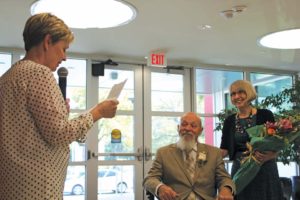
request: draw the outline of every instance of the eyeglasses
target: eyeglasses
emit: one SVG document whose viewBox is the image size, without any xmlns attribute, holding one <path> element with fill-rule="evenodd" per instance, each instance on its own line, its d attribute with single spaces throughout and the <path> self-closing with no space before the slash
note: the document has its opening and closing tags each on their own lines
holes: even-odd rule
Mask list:
<svg viewBox="0 0 300 200">
<path fill-rule="evenodd" d="M 246 91 L 241 89 L 240 90 L 232 92 L 230 94 L 231 97 L 237 95 L 246 94 Z"/>
</svg>

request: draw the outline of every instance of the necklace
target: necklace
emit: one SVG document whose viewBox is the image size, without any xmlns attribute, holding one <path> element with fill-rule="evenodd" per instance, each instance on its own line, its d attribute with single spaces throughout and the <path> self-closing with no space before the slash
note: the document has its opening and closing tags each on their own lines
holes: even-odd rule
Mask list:
<svg viewBox="0 0 300 200">
<path fill-rule="evenodd" d="M 240 119 L 239 115 L 237 112 L 235 119 L 235 125 L 236 133 L 237 133 L 243 136 L 247 136 L 248 138 L 248 133 L 246 132 L 246 128 L 247 129 L 255 125 L 256 123 L 256 116 L 254 115 L 252 115 L 252 109 L 248 117 Z"/>
</svg>

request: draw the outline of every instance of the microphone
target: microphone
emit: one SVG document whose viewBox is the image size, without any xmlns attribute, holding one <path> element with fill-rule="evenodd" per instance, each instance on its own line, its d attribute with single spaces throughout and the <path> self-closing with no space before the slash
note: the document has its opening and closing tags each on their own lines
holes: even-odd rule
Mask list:
<svg viewBox="0 0 300 200">
<path fill-rule="evenodd" d="M 59 86 L 63 96 L 64 100 L 66 100 L 66 95 L 67 79 L 68 72 L 67 68 L 63 67 L 60 67 L 57 71 L 58 76 L 59 78 L 58 83 L 59 81 Z"/>
</svg>

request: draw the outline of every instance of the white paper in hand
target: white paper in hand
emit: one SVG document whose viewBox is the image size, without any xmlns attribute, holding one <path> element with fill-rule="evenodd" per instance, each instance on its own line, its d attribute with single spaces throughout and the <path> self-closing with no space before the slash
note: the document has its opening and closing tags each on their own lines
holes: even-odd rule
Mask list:
<svg viewBox="0 0 300 200">
<path fill-rule="evenodd" d="M 119 96 L 127 80 L 126 78 L 125 80 L 117 84 L 114 84 L 110 91 L 108 96 L 107 99 L 118 99 Z"/>
</svg>

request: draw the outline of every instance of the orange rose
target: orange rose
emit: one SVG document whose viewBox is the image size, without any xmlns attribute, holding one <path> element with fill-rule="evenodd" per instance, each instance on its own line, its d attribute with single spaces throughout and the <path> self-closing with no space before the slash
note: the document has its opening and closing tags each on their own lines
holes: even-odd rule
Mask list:
<svg viewBox="0 0 300 200">
<path fill-rule="evenodd" d="M 274 130 L 276 129 L 270 128 L 267 129 L 267 134 L 270 135 L 275 135 L 276 131 Z"/>
</svg>

